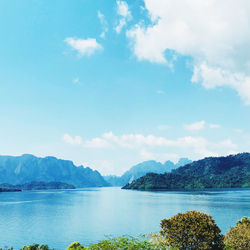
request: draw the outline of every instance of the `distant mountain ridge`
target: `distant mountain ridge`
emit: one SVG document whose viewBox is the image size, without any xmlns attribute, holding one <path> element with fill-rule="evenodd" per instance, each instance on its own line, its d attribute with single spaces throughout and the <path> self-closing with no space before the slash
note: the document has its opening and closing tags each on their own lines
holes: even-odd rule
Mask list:
<svg viewBox="0 0 250 250">
<path fill-rule="evenodd" d="M 110 186 L 104 179 L 99 172 L 88 167 L 84 168 L 82 165 L 78 167 L 74 165 L 72 161 L 58 159 L 54 157 L 46 157 L 42 158 L 29 154 L 24 154 L 24 155 L 13 157 L 15 156 L 0 156 L 0 183 L 7 183 L 15 185 L 18 184 L 22 184 L 30 182 L 60 182 L 70 184 L 76 187 L 99 187 Z"/>
<path fill-rule="evenodd" d="M 116 176 L 104 176 L 104 179 L 113 186 L 123 186 L 147 174 L 148 173 L 155 173 L 162 174 L 166 172 L 171 172 L 172 170 L 184 165 L 192 162 L 192 161 L 186 158 L 181 158 L 175 165 L 172 161 L 167 161 L 163 164 L 159 162 L 157 162 L 153 160 L 143 162 L 136 165 L 132 167 L 121 176 L 120 177 Z"/>
<path fill-rule="evenodd" d="M 58 189 L 75 189 L 75 186 L 70 184 L 59 182 L 37 182 L 33 181 L 28 183 L 14 185 L 6 183 L 0 184 L 0 188 L 2 189 L 17 190 L 39 190 Z"/>
<path fill-rule="evenodd" d="M 3 192 L 18 192 L 23 190 L 20 189 L 10 188 L 0 187 L 0 193 Z"/>
<path fill-rule="evenodd" d="M 192 189 L 215 188 L 233 188 L 250 187 L 250 153 L 242 153 L 235 155 L 230 155 L 226 157 L 210 157 L 197 161 L 195 161 L 184 166 L 174 170 L 170 173 L 160 174 L 150 173 L 123 187 L 125 189 L 154 190 L 158 190 L 162 189 L 166 190 L 177 189 Z"/>
</svg>

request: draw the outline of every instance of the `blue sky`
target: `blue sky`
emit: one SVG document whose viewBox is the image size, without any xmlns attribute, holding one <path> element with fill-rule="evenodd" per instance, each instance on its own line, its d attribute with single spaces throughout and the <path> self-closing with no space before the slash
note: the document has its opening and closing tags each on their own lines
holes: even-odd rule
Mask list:
<svg viewBox="0 0 250 250">
<path fill-rule="evenodd" d="M 160 0 L 131 1 L 79 0 L 47 0 L 43 1 L 31 0 L 2 0 L 0 7 L 0 154 L 16 155 L 31 153 L 40 156 L 52 155 L 60 158 L 72 160 L 78 165 L 90 166 L 104 174 L 121 174 L 131 166 L 142 161 L 152 159 L 164 162 L 168 160 L 176 161 L 181 157 L 188 157 L 194 160 L 209 156 L 232 154 L 250 150 L 250 54 L 248 46 L 250 41 L 249 24 L 250 4 L 243 0 L 237 2 L 224 0 L 219 3 L 212 0 L 203 3 L 193 0 L 166 1 Z"/>
</svg>

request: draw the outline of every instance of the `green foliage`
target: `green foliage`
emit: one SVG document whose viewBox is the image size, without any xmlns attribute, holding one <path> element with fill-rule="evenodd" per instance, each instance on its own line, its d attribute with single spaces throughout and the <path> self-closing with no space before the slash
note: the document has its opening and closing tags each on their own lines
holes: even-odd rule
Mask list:
<svg viewBox="0 0 250 250">
<path fill-rule="evenodd" d="M 48 246 L 46 245 L 41 245 L 41 246 L 38 244 L 35 244 L 31 245 L 25 246 L 19 250 L 50 250 Z"/>
<path fill-rule="evenodd" d="M 179 213 L 169 219 L 163 219 L 161 222 L 161 229 L 160 234 L 165 238 L 165 244 L 174 248 L 181 249 L 223 249 L 223 237 L 220 233 L 220 229 L 215 223 L 211 216 L 197 211 L 189 211 L 183 214 Z"/>
<path fill-rule="evenodd" d="M 250 153 L 244 153 L 233 156 L 221 157 L 211 157 L 191 163 L 172 171 L 171 173 L 160 174 L 150 173 L 134 181 L 130 184 L 126 185 L 122 188 L 127 189 L 152 190 L 173 190 L 184 189 L 188 190 L 210 188 L 245 188 L 250 187 Z"/>
<path fill-rule="evenodd" d="M 67 250 L 81 250 L 86 249 L 78 242 L 74 242 L 72 243 L 68 246 Z"/>
<path fill-rule="evenodd" d="M 156 249 L 167 250 L 165 249 L 172 250 L 178 250 L 178 248 L 170 246 L 169 245 L 165 237 L 160 234 L 154 233 L 150 233 L 149 238 L 150 242 L 154 245 Z"/>
<path fill-rule="evenodd" d="M 226 233 L 224 241 L 227 246 L 232 249 L 237 249 L 241 250 L 250 249 L 250 217 L 244 217 L 239 221 L 238 221 L 235 227 L 231 227 L 227 233 Z"/>
<path fill-rule="evenodd" d="M 136 238 L 129 236 L 121 236 L 123 237 L 110 238 L 110 237 L 97 243 L 89 245 L 90 246 L 85 249 L 92 250 L 114 250 L 118 249 L 123 250 L 153 250 L 160 249 L 162 248 L 157 248 L 157 246 L 149 241 L 148 240 L 148 239 L 143 236 Z"/>
</svg>

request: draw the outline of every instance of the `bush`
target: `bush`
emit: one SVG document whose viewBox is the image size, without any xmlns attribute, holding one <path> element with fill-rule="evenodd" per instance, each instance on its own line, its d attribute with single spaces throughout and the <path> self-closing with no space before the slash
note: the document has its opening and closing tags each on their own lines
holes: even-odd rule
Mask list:
<svg viewBox="0 0 250 250">
<path fill-rule="evenodd" d="M 68 250 L 80 250 L 84 249 L 89 250 L 115 250 L 120 249 L 125 250 L 153 250 L 160 249 L 155 247 L 153 243 L 150 242 L 143 236 L 136 238 L 129 236 L 124 236 L 120 237 L 112 238 L 110 237 L 97 243 L 91 244 L 88 247 L 84 248 L 77 242 L 72 243 L 67 249 Z"/>
<path fill-rule="evenodd" d="M 163 219 L 161 222 L 161 229 L 160 233 L 165 239 L 166 244 L 174 248 L 181 249 L 223 249 L 223 236 L 219 233 L 221 232 L 219 228 L 215 223 L 211 216 L 197 211 L 189 211 L 183 214 L 179 213 L 169 219 Z"/>
<path fill-rule="evenodd" d="M 166 238 L 161 235 L 157 233 L 150 233 L 149 237 L 150 241 L 156 248 L 157 249 L 163 249 L 161 250 L 170 249 L 175 249 L 173 248 L 167 244 Z"/>
<path fill-rule="evenodd" d="M 43 245 L 39 246 L 39 244 L 35 244 L 31 245 L 25 246 L 21 249 L 19 250 L 50 250 L 48 246 L 47 245 Z"/>
<path fill-rule="evenodd" d="M 226 246 L 230 247 L 233 249 L 241 250 L 250 249 L 250 217 L 244 217 L 239 221 L 238 221 L 235 227 L 231 227 L 227 233 L 226 233 L 224 241 L 226 245 Z"/>
<path fill-rule="evenodd" d="M 72 243 L 68 246 L 67 250 L 82 250 L 85 248 L 78 242 L 74 242 Z"/>
</svg>

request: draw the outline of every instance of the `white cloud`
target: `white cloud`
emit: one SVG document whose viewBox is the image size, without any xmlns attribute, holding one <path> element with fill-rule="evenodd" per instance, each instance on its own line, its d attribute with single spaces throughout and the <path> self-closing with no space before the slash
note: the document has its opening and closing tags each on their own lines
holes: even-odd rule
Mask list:
<svg viewBox="0 0 250 250">
<path fill-rule="evenodd" d="M 115 31 L 119 34 L 124 26 L 126 25 L 126 23 L 125 19 L 120 19 L 119 24 L 115 27 Z"/>
<path fill-rule="evenodd" d="M 108 133 L 103 134 L 103 138 L 109 141 L 122 147 L 129 148 L 134 148 L 144 146 L 150 146 L 154 147 L 157 146 L 170 146 L 172 143 L 173 142 L 163 137 L 157 137 L 153 135 L 149 135 L 145 136 L 141 134 L 126 134 L 119 136 L 114 135 L 112 132 L 108 132 Z"/>
<path fill-rule="evenodd" d="M 218 156 L 218 154 L 208 149 L 209 144 L 210 144 L 205 138 L 201 137 L 193 137 L 189 136 L 187 137 L 181 138 L 177 140 L 177 145 L 180 147 L 188 148 L 197 154 L 198 154 L 202 157 L 214 156 Z"/>
<path fill-rule="evenodd" d="M 220 128 L 222 127 L 218 124 L 209 124 L 209 126 L 211 129 L 215 129 Z"/>
<path fill-rule="evenodd" d="M 141 21 L 126 33 L 131 42 L 133 51 L 139 60 L 147 60 L 151 62 L 162 63 L 169 63 L 169 59 L 165 56 L 167 51 L 173 51 L 178 54 L 191 57 L 193 60 L 193 67 L 194 73 L 192 79 L 193 82 L 201 82 L 204 87 L 208 89 L 214 88 L 220 86 L 226 86 L 236 90 L 239 96 L 243 99 L 244 103 L 250 105 L 250 52 L 249 48 L 250 40 L 250 2 L 247 0 L 222 0 L 218 1 L 214 0 L 203 1 L 195 0 L 144 0 L 146 9 L 152 22 L 148 25 Z"/>
<path fill-rule="evenodd" d="M 213 123 L 209 124 L 207 123 L 203 120 L 201 121 L 189 124 L 185 124 L 184 127 L 186 130 L 193 131 L 198 131 L 204 129 L 205 127 L 206 126 L 212 129 L 217 129 L 222 127 L 218 124 L 211 124 Z"/>
<path fill-rule="evenodd" d="M 203 129 L 205 125 L 205 121 L 198 121 L 200 122 L 191 123 L 193 124 L 188 124 L 184 125 L 184 127 L 186 130 L 193 131 L 197 131 Z"/>
<path fill-rule="evenodd" d="M 203 137 L 197 136 L 186 136 L 172 139 L 165 137 L 152 135 L 152 134 L 145 135 L 141 134 L 128 134 L 116 135 L 112 132 L 107 132 L 98 137 L 83 141 L 80 136 L 73 137 L 68 134 L 64 134 L 62 138 L 65 142 L 72 145 L 76 145 L 89 150 L 101 149 L 102 154 L 104 149 L 112 152 L 121 150 L 128 153 L 129 152 L 139 156 L 141 160 L 155 160 L 163 162 L 167 160 L 177 161 L 180 155 L 186 154 L 184 155 L 197 158 L 202 158 L 212 156 L 224 155 L 235 152 L 239 147 L 228 138 L 224 140 L 214 142 L 210 141 Z M 113 167 L 108 163 L 101 165 L 105 168 Z"/>
<path fill-rule="evenodd" d="M 128 6 L 127 2 L 118 0 L 116 3 L 117 3 L 117 13 L 120 17 L 119 23 L 118 24 L 115 28 L 115 31 L 119 34 L 121 32 L 123 28 L 127 23 L 129 21 L 132 19 L 131 13 Z"/>
<path fill-rule="evenodd" d="M 82 138 L 79 136 L 77 136 L 73 137 L 68 134 L 64 134 L 62 138 L 63 140 L 64 141 L 69 144 L 74 145 L 81 145 L 82 143 Z"/>
<path fill-rule="evenodd" d="M 127 17 L 131 18 L 131 14 L 129 10 L 127 2 L 123 1 L 119 1 L 119 0 L 115 3 L 117 3 L 117 11 L 118 15 L 123 16 L 121 17 L 127 18 Z"/>
<path fill-rule="evenodd" d="M 68 134 L 64 134 L 62 137 L 63 141 L 71 145 L 81 146 L 86 148 L 93 149 L 108 149 L 113 150 L 119 148 L 125 150 L 129 150 L 137 153 L 143 160 L 147 160 L 152 159 L 164 162 L 168 159 L 175 161 L 179 158 L 179 154 L 182 152 L 188 152 L 188 155 L 195 155 L 201 158 L 211 156 L 216 156 L 220 155 L 216 152 L 224 153 L 235 152 L 239 145 L 234 144 L 229 138 L 218 142 L 212 142 L 203 137 L 199 137 L 187 136 L 174 139 L 170 139 L 165 137 L 157 136 L 151 134 L 147 135 L 139 134 L 128 134 L 116 135 L 112 132 L 107 132 L 100 136 L 84 141 L 83 142 L 82 137 L 78 136 L 74 137 Z"/>
<path fill-rule="evenodd" d="M 110 146 L 110 145 L 105 139 L 101 138 L 99 138 L 97 137 L 85 142 L 84 145 L 85 147 L 92 148 L 106 148 Z"/>
<path fill-rule="evenodd" d="M 227 86 L 232 88 L 236 90 L 238 94 L 243 100 L 246 105 L 250 105 L 250 75 L 248 76 L 241 72 L 232 73 L 232 71 L 230 70 L 225 70 L 219 67 L 212 67 L 208 66 L 206 62 L 202 62 L 202 63 L 195 66 L 194 69 L 194 73 L 191 80 L 195 83 L 201 82 L 203 86 L 207 89 L 212 89 L 218 87 Z"/>
<path fill-rule="evenodd" d="M 101 38 L 105 38 L 105 36 L 108 31 L 108 24 L 106 20 L 104 15 L 103 15 L 99 10 L 97 14 L 99 19 L 102 26 L 102 33 L 100 35 Z"/>
<path fill-rule="evenodd" d="M 103 147 L 107 148 L 108 147 L 112 148 L 119 147 L 135 150 L 140 150 L 142 155 L 144 151 L 144 156 L 146 156 L 146 151 L 145 147 L 153 148 L 158 147 L 168 147 L 180 149 L 185 149 L 190 150 L 195 153 L 202 157 L 209 156 L 217 156 L 218 154 L 208 149 L 208 147 L 211 143 L 208 142 L 205 138 L 201 137 L 193 137 L 189 136 L 178 138 L 174 140 L 163 137 L 158 137 L 153 135 L 131 134 L 126 134 L 119 136 L 115 135 L 111 132 L 108 132 L 99 137 L 94 138 L 84 143 L 86 147 L 100 148 Z"/>
<path fill-rule="evenodd" d="M 102 49 L 102 47 L 94 38 L 82 39 L 72 38 L 70 37 L 65 39 L 65 42 L 75 50 L 78 52 L 79 56 L 88 56 L 92 55 L 95 51 Z"/>
</svg>

